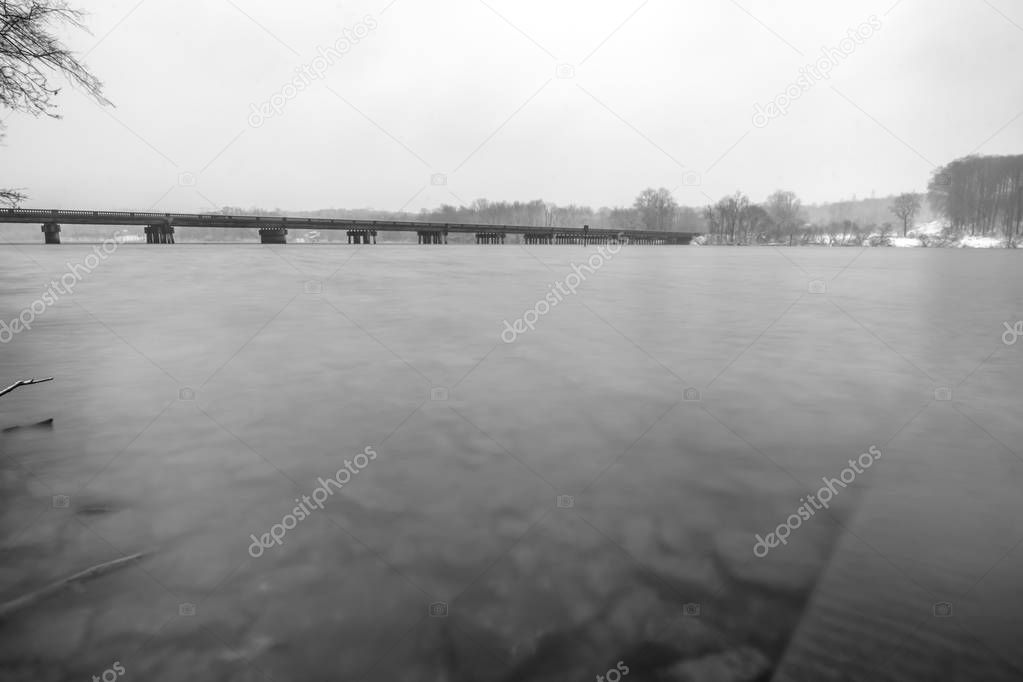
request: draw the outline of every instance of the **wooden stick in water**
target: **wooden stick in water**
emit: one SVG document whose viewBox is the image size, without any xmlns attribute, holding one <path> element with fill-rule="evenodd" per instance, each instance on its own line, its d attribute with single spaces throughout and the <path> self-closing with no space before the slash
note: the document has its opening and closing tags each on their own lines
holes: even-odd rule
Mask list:
<svg viewBox="0 0 1023 682">
<path fill-rule="evenodd" d="M 96 565 L 66 578 L 57 581 L 46 586 L 0 605 L 0 620 L 57 592 L 74 583 L 94 578 L 127 565 L 151 553 L 151 551 L 145 551 L 126 556 Z"/>
<path fill-rule="evenodd" d="M 20 380 L 0 391 L 0 396 L 5 395 L 22 386 L 30 385 L 52 381 L 54 377 L 49 377 L 47 378 L 39 379 L 33 378 Z"/>
</svg>

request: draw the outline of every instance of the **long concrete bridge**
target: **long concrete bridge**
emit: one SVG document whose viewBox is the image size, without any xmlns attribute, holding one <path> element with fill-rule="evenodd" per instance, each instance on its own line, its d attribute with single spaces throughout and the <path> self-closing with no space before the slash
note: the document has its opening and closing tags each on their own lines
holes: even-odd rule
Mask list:
<svg viewBox="0 0 1023 682">
<path fill-rule="evenodd" d="M 0 223 L 40 223 L 45 244 L 60 244 L 61 224 L 143 226 L 147 243 L 173 244 L 175 227 L 232 228 L 258 229 L 262 244 L 286 244 L 289 230 L 346 230 L 349 244 L 375 244 L 378 232 L 416 232 L 419 244 L 447 244 L 449 234 L 475 234 L 476 244 L 504 244 L 508 234 L 521 234 L 526 244 L 593 244 L 616 243 L 647 244 L 689 244 L 696 233 L 593 229 L 586 226 L 576 228 L 407 221 L 373 220 L 173 213 L 31 209 L 0 209 Z"/>
</svg>

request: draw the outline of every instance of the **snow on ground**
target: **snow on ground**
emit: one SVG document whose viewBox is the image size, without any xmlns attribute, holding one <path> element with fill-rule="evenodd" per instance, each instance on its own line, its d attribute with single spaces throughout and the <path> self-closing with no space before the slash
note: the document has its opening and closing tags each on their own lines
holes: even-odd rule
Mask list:
<svg viewBox="0 0 1023 682">
<path fill-rule="evenodd" d="M 913 229 L 909 230 L 906 237 L 890 236 L 890 244 L 894 247 L 909 248 L 926 246 L 939 247 L 968 248 L 1003 248 L 1007 245 L 1004 237 L 992 237 L 966 236 L 956 239 L 947 239 L 943 237 L 948 225 L 940 220 L 935 220 L 915 225 Z M 870 237 L 878 237 L 880 233 L 874 233 Z"/>
<path fill-rule="evenodd" d="M 935 220 L 927 223 L 918 224 L 908 231 L 906 237 L 900 237 L 894 236 L 890 239 L 891 245 L 895 247 L 909 248 L 925 246 L 921 237 L 927 239 L 940 238 L 946 226 L 941 220 Z"/>
<path fill-rule="evenodd" d="M 922 242 L 917 237 L 892 237 L 890 240 L 891 246 L 895 247 L 906 248 L 918 247 L 922 246 Z"/>
<path fill-rule="evenodd" d="M 1006 248 L 1006 239 L 1002 237 L 965 236 L 957 239 L 950 239 L 943 236 L 948 225 L 940 220 L 934 220 L 929 222 L 917 224 L 911 229 L 907 231 L 907 237 L 902 237 L 890 232 L 888 239 L 890 246 L 900 248 L 917 248 L 926 246 L 935 247 L 958 248 Z M 880 231 L 875 231 L 863 240 L 864 245 L 878 242 L 880 238 Z M 704 234 L 694 238 L 691 243 L 695 245 L 705 245 L 709 240 Z M 788 246 L 787 242 L 781 242 L 776 244 L 766 244 L 772 246 Z"/>
<path fill-rule="evenodd" d="M 1006 245 L 1004 238 L 1000 238 L 976 236 L 965 236 L 960 241 L 958 246 L 968 248 L 1004 248 Z"/>
<path fill-rule="evenodd" d="M 946 227 L 946 226 L 941 220 L 935 220 L 930 222 L 917 225 L 907 233 L 913 236 L 940 236 Z"/>
</svg>

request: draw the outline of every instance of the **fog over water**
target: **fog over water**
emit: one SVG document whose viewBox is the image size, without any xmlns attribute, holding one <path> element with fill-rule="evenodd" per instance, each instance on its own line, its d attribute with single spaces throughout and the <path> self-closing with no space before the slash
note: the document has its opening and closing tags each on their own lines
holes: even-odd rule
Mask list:
<svg viewBox="0 0 1023 682">
<path fill-rule="evenodd" d="M 0 428 L 53 420 L 52 427 L 0 433 L 2 488 L 0 598 L 8 599 L 102 561 L 151 549 L 135 564 L 20 612 L 7 622 L 0 656 L 28 679 L 88 678 L 119 660 L 136 679 L 422 679 L 585 679 L 632 659 L 631 679 L 654 679 L 651 661 L 751 646 L 775 664 L 782 658 L 816 584 L 827 588 L 836 561 L 857 571 L 855 593 L 877 605 L 871 616 L 899 633 L 943 601 L 953 602 L 958 624 L 985 645 L 925 625 L 917 631 L 987 660 L 989 679 L 1011 679 L 1001 666 L 1021 663 L 1013 640 L 1021 618 L 1006 600 L 1021 566 L 1023 461 L 1011 449 L 1023 442 L 1020 347 L 1003 344 L 1005 311 L 1023 312 L 1023 274 L 1009 251 L 625 247 L 608 258 L 510 344 L 500 334 L 597 251 L 581 247 L 120 246 L 0 348 L 0 385 L 31 376 L 55 377 L 52 383 L 21 388 L 0 400 Z M 8 324 L 92 249 L 81 245 L 11 247 L 0 251 L 0 319 Z M 763 558 L 754 555 L 755 538 L 775 531 L 819 488 L 873 446 L 881 456 Z M 341 469 L 351 461 L 344 485 L 297 521 L 293 508 Z M 859 660 L 908 659 L 867 637 Z M 251 547 L 277 523 L 292 526 L 268 547 Z M 447 617 L 428 615 L 442 601 Z"/>
</svg>

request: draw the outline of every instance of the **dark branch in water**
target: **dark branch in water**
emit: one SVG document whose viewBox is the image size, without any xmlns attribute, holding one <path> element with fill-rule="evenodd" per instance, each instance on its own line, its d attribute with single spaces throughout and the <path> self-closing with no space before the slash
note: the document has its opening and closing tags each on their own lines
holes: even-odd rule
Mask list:
<svg viewBox="0 0 1023 682">
<path fill-rule="evenodd" d="M 30 385 L 52 381 L 54 377 L 49 377 L 47 378 L 39 379 L 33 378 L 20 380 L 0 391 L 0 396 L 5 395 L 22 386 Z"/>
<path fill-rule="evenodd" d="M 7 427 L 2 430 L 3 433 L 11 432 L 23 429 L 52 429 L 53 425 L 53 417 L 32 424 Z"/>
</svg>

